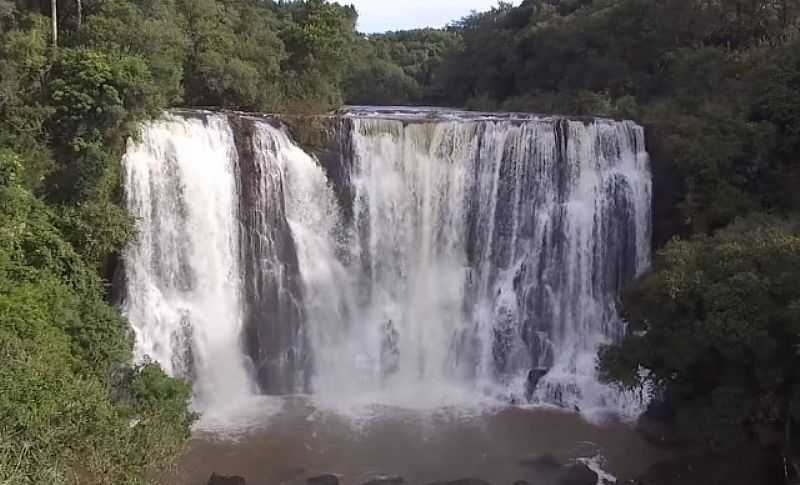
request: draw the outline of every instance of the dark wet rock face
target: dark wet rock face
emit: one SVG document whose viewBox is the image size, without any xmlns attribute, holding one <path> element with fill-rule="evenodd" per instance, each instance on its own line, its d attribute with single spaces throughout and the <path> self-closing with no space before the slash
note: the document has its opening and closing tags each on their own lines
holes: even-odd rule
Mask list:
<svg viewBox="0 0 800 485">
<path fill-rule="evenodd" d="M 303 330 L 302 285 L 296 247 L 286 216 L 284 182 L 279 166 L 275 161 L 279 147 L 269 133 L 259 129 L 259 121 L 232 115 L 229 119 L 233 132 L 238 156 L 239 212 L 242 226 L 240 245 L 243 272 L 245 348 L 252 361 L 259 386 L 265 394 L 285 394 L 305 391 L 309 372 L 309 359 Z"/>
<path fill-rule="evenodd" d="M 537 387 L 539 382 L 547 373 L 549 369 L 540 367 L 541 368 L 535 368 L 530 370 L 527 377 L 526 386 L 526 398 L 530 401 Z"/>
<path fill-rule="evenodd" d="M 209 480 L 208 485 L 246 485 L 246 482 L 244 478 L 239 476 L 228 476 L 220 475 L 213 473 Z"/>
</svg>

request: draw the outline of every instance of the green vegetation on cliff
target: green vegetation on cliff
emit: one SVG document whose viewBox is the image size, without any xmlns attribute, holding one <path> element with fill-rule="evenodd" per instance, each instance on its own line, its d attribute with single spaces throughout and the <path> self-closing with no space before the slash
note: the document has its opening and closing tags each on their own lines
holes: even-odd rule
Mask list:
<svg viewBox="0 0 800 485">
<path fill-rule="evenodd" d="M 318 112 L 338 107 L 348 54 L 355 39 L 355 10 L 318 0 L 279 2 L 240 0 L 95 0 L 57 1 L 57 46 L 53 41 L 51 2 L 0 0 L 0 358 L 0 484 L 156 484 L 160 471 L 174 460 L 188 437 L 194 415 L 187 409 L 192 390 L 186 383 L 167 377 L 155 363 L 133 363 L 133 337 L 126 321 L 109 302 L 109 283 L 119 250 L 134 236 L 134 223 L 122 207 L 119 163 L 127 138 L 136 135 L 136 124 L 176 105 L 215 106 L 247 110 Z"/>
<path fill-rule="evenodd" d="M 155 364 L 131 365 L 132 337 L 126 322 L 103 298 L 103 283 L 94 268 L 74 250 L 58 226 L 60 217 L 22 185 L 20 158 L 4 149 L 0 153 L 0 354 L 3 364 L 0 369 L 0 484 L 131 484 L 144 482 L 180 450 L 194 416 L 186 409 L 190 393 L 188 385 L 168 377 Z"/>
<path fill-rule="evenodd" d="M 716 449 L 740 445 L 765 432 L 782 433 L 788 417 L 800 418 L 800 389 L 797 385 L 800 337 L 800 225 L 760 215 L 736 222 L 712 236 L 699 235 L 687 240 L 673 240 L 659 253 L 653 270 L 628 290 L 623 299 L 625 316 L 630 325 L 628 335 L 619 346 L 606 347 L 601 353 L 601 362 L 607 376 L 633 388 L 648 382 L 674 408 L 678 431 L 687 438 L 699 439 Z"/>
</svg>

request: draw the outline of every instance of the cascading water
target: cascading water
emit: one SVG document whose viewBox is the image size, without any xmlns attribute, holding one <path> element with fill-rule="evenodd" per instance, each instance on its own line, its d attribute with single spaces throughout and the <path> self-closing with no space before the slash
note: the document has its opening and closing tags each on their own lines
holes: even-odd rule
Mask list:
<svg viewBox="0 0 800 485">
<path fill-rule="evenodd" d="M 126 177 L 127 208 L 138 221 L 138 237 L 124 255 L 127 285 L 125 309 L 136 336 L 138 355 L 152 357 L 170 373 L 194 378 L 196 395 L 201 402 L 213 400 L 214 396 L 232 396 L 250 393 L 253 389 L 239 344 L 242 325 L 242 303 L 236 170 L 237 159 L 231 129 L 224 117 L 209 117 L 205 122 L 195 119 L 167 116 L 163 120 L 151 123 L 144 129 L 140 140 L 131 144 L 123 161 Z"/>
<path fill-rule="evenodd" d="M 345 395 L 402 405 L 448 404 L 462 397 L 488 396 L 549 402 L 582 409 L 624 406 L 618 394 L 596 382 L 594 368 L 596 346 L 612 339 L 623 329 L 614 309 L 619 287 L 649 264 L 650 176 L 642 129 L 631 122 L 440 113 L 391 112 L 371 113 L 356 109 L 337 118 L 338 158 L 322 165 L 296 145 L 277 121 L 239 115 L 201 114 L 168 117 L 145 127 L 142 140 L 132 144 L 125 159 L 129 207 L 140 220 L 140 238 L 126 253 L 128 315 L 136 331 L 139 352 L 156 358 L 170 371 L 194 376 L 200 394 L 250 390 L 252 380 L 266 393 L 310 392 L 339 399 Z"/>
</svg>

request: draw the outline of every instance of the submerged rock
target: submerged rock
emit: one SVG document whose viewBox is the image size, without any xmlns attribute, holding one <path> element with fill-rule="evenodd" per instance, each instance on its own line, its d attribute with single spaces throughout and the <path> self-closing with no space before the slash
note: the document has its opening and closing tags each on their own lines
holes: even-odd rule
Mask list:
<svg viewBox="0 0 800 485">
<path fill-rule="evenodd" d="M 309 485 L 340 485 L 340 481 L 338 476 L 331 474 L 324 474 L 318 476 L 312 477 L 307 479 L 306 483 Z"/>
<path fill-rule="evenodd" d="M 209 480 L 208 485 L 246 485 L 246 482 L 244 478 L 239 476 L 225 476 L 212 473 L 212 474 Z"/>
<path fill-rule="evenodd" d="M 406 483 L 403 477 L 397 476 L 380 476 L 363 483 L 362 485 L 405 485 Z"/>
</svg>

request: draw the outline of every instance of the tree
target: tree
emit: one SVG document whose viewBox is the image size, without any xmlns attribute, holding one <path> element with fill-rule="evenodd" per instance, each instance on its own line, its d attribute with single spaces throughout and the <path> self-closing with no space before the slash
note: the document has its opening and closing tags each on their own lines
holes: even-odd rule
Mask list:
<svg viewBox="0 0 800 485">
<path fill-rule="evenodd" d="M 722 448 L 748 441 L 761 429 L 771 429 L 779 433 L 791 415 L 796 419 L 795 404 L 800 396 L 797 377 L 800 336 L 800 227 L 795 223 L 759 216 L 737 222 L 713 236 L 696 236 L 693 240 L 673 240 L 657 256 L 653 271 L 634 284 L 624 295 L 622 309 L 629 325 L 626 337 L 618 344 L 606 347 L 600 352 L 600 367 L 604 377 L 630 388 L 650 386 L 656 398 L 667 403 L 675 409 L 677 426 L 684 434 L 712 447 Z"/>
<path fill-rule="evenodd" d="M 57 0 L 51 0 L 51 10 L 52 40 L 52 46 L 55 50 L 58 46 L 58 31 Z"/>
<path fill-rule="evenodd" d="M 281 10 L 284 22 L 280 35 L 286 48 L 287 56 L 282 64 L 289 109 L 293 111 L 315 112 L 328 110 L 340 106 L 342 102 L 341 85 L 355 40 L 356 11 L 351 7 L 343 7 L 335 3 L 328 3 L 323 0 L 301 0 L 284 4 Z"/>
<path fill-rule="evenodd" d="M 107 53 L 140 57 L 146 62 L 152 76 L 156 98 L 153 103 L 165 107 L 183 102 L 185 77 L 184 69 L 191 47 L 184 16 L 179 12 L 179 7 L 174 0 L 133 3 L 126 0 L 109 0 L 100 3 L 92 14 L 88 16 L 78 37 L 82 46 Z"/>
</svg>

